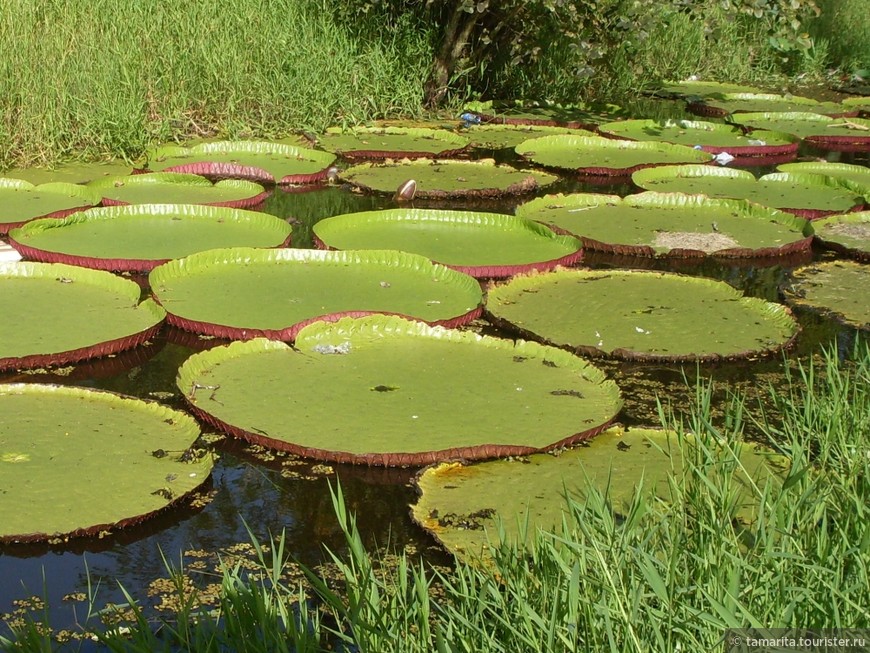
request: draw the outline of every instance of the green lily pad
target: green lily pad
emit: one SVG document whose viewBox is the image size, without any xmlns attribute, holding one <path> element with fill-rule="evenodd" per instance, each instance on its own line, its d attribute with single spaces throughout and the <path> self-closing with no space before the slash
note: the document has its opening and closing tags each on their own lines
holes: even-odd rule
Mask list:
<svg viewBox="0 0 870 653">
<path fill-rule="evenodd" d="M 855 190 L 833 178 L 805 173 L 771 173 L 757 179 L 748 171 L 699 165 L 686 166 L 665 166 L 637 171 L 632 176 L 632 181 L 641 188 L 663 192 L 680 192 L 692 194 L 705 194 L 710 197 L 744 199 L 810 219 L 862 209 L 864 200 Z"/>
<path fill-rule="evenodd" d="M 490 288 L 485 309 L 496 323 L 518 331 L 524 336 L 589 355 L 652 361 L 717 361 L 759 356 L 774 353 L 790 345 L 798 331 L 798 324 L 784 306 L 743 295 L 725 282 L 668 273 L 638 271 L 558 270 L 547 274 L 516 277 L 504 284 Z"/>
<path fill-rule="evenodd" d="M 115 353 L 138 346 L 157 334 L 166 313 L 150 299 L 139 303 L 141 289 L 135 282 L 115 276 L 109 273 L 60 264 L 18 262 L 0 264 L 0 315 L 0 370 L 41 367 L 64 364 Z"/>
<path fill-rule="evenodd" d="M 544 102 L 539 103 L 522 101 L 508 102 L 489 101 L 467 103 L 463 110 L 476 116 L 484 123 L 552 126 L 565 127 L 573 129 L 594 129 L 596 125 L 616 119 L 626 113 L 621 107 L 613 104 L 588 105 L 584 104 L 563 104 Z"/>
<path fill-rule="evenodd" d="M 818 114 L 826 114 L 837 115 L 848 111 L 841 104 L 833 102 L 822 102 L 809 98 L 798 96 L 767 93 L 754 93 L 739 92 L 728 93 L 706 98 L 699 102 L 691 102 L 687 108 L 690 112 L 705 116 L 722 117 L 736 113 L 810 112 Z"/>
<path fill-rule="evenodd" d="M 151 203 L 196 204 L 237 208 L 249 208 L 261 204 L 269 194 L 261 185 L 244 180 L 226 179 L 214 183 L 202 176 L 184 173 L 163 172 L 102 178 L 87 185 L 101 194 L 104 206 Z"/>
<path fill-rule="evenodd" d="M 487 159 L 471 161 L 422 159 L 380 164 L 366 163 L 350 167 L 340 174 L 341 179 L 363 190 L 393 194 L 409 180 L 414 180 L 417 186 L 416 197 L 422 199 L 445 199 L 469 197 L 495 197 L 532 192 L 557 181 L 557 177 L 540 172 L 519 170 L 507 165 L 496 165 L 494 161 Z"/>
<path fill-rule="evenodd" d="M 784 287 L 784 295 L 789 304 L 803 306 L 831 315 L 840 322 L 866 330 L 870 329 L 870 295 L 867 291 L 870 267 L 859 262 L 838 260 L 818 263 L 799 268 L 792 273 L 791 283 Z"/>
<path fill-rule="evenodd" d="M 747 134 L 738 126 L 702 121 L 678 120 L 626 120 L 604 124 L 599 127 L 600 132 L 614 137 L 639 141 L 658 141 L 694 147 L 712 153 L 727 152 L 736 157 L 766 157 L 790 155 L 796 155 L 800 139 L 790 134 L 759 130 Z"/>
<path fill-rule="evenodd" d="M 520 217 L 491 213 L 428 209 L 399 208 L 347 214 L 324 219 L 314 225 L 313 231 L 319 245 L 341 250 L 392 249 L 420 254 L 440 263 L 479 278 L 504 277 L 523 271 L 550 269 L 559 265 L 570 265 L 580 260 L 582 243 L 573 237 L 557 235 L 547 227 Z"/>
<path fill-rule="evenodd" d="M 520 144 L 514 149 L 518 154 L 535 163 L 551 168 L 568 169 L 590 175 L 628 175 L 635 171 L 649 166 L 682 163 L 704 163 L 712 161 L 713 155 L 688 147 L 666 143 L 617 140 L 599 137 L 588 137 L 568 135 L 555 135 L 531 139 Z"/>
<path fill-rule="evenodd" d="M 763 93 L 762 89 L 738 84 L 699 80 L 686 80 L 675 82 L 665 82 L 656 93 L 667 96 L 689 98 L 720 97 L 725 94 L 732 93 Z"/>
<path fill-rule="evenodd" d="M 203 252 L 158 266 L 149 274 L 149 283 L 158 301 L 168 309 L 168 323 L 192 331 L 225 338 L 244 339 L 263 337 L 292 340 L 300 328 L 313 321 L 377 313 L 397 314 L 444 326 L 460 326 L 480 316 L 483 298 L 479 283 L 467 275 L 434 263 L 424 257 L 395 251 L 333 252 L 294 249 L 262 250 L 236 248 Z"/>
<path fill-rule="evenodd" d="M 62 262 L 104 270 L 146 272 L 163 262 L 204 250 L 231 246 L 268 247 L 287 246 L 292 228 L 288 223 L 274 216 L 240 209 L 179 204 L 142 204 L 91 209 L 62 219 L 38 220 L 10 232 L 10 242 L 25 258 L 49 262 Z"/>
<path fill-rule="evenodd" d="M 22 180 L 9 178 L 0 178 L 0 235 L 4 235 L 12 229 L 38 218 L 59 218 L 98 205 L 101 199 L 99 195 L 81 186 L 62 182 L 50 182 L 37 185 Z"/>
<path fill-rule="evenodd" d="M 841 104 L 845 107 L 847 111 L 855 110 L 859 111 L 859 114 L 864 117 L 870 117 L 870 97 L 862 96 L 858 97 L 853 97 L 842 100 Z"/>
<path fill-rule="evenodd" d="M 193 411 L 218 428 L 261 445 L 323 460 L 380 465 L 420 465 L 457 457 L 484 458 L 545 450 L 591 436 L 610 422 L 622 406 L 617 386 L 593 365 L 562 350 L 524 342 L 515 342 L 413 322 L 393 316 L 371 316 L 356 319 L 344 318 L 335 323 L 317 322 L 299 331 L 295 347 L 276 341 L 259 339 L 217 347 L 190 357 L 180 369 L 177 383 Z"/>
<path fill-rule="evenodd" d="M 147 171 L 183 172 L 201 175 L 213 179 L 235 178 L 270 184 L 294 184 L 315 183 L 326 179 L 328 169 L 335 161 L 335 154 L 282 143 L 251 141 L 223 141 L 200 144 L 192 147 L 166 145 L 148 153 Z"/>
<path fill-rule="evenodd" d="M 624 255 L 651 256 L 688 256 L 706 254 L 733 257 L 762 257 L 783 256 L 810 249 L 812 237 L 806 220 L 743 200 L 712 199 L 702 195 L 646 192 L 625 197 L 592 194 L 548 195 L 517 206 L 516 215 L 539 221 L 580 238 L 585 249 Z"/>
<path fill-rule="evenodd" d="M 810 161 L 784 164 L 777 166 L 777 170 L 782 172 L 820 174 L 849 182 L 855 185 L 854 190 L 863 195 L 866 201 L 870 201 L 870 168 L 860 165 L 821 161 Z"/>
<path fill-rule="evenodd" d="M 513 148 L 528 139 L 549 135 L 564 134 L 572 134 L 580 136 L 595 136 L 593 132 L 562 127 L 539 125 L 507 124 L 482 124 L 469 126 L 465 133 L 470 137 L 472 147 L 488 149 L 498 149 Z"/>
<path fill-rule="evenodd" d="M 816 237 L 826 247 L 844 254 L 860 261 L 870 262 L 870 211 L 864 211 L 829 217 L 814 222 L 812 226 Z"/>
<path fill-rule="evenodd" d="M 194 420 L 184 413 L 150 402 L 81 388 L 38 384 L 1 384 L 0 389 L 0 474 L 3 480 L 0 495 L 0 542 L 62 542 L 72 537 L 94 536 L 135 524 L 181 501 L 208 479 L 213 466 L 213 458 L 192 448 L 200 432 Z"/>
<path fill-rule="evenodd" d="M 428 467 L 417 476 L 416 485 L 420 495 L 412 510 L 414 520 L 433 535 L 450 551 L 470 561 L 485 561 L 489 556 L 489 544 L 497 544 L 499 527 L 509 543 L 530 545 L 538 529 L 559 532 L 567 508 L 566 493 L 581 504 L 592 489 L 606 496 L 614 511 L 625 516 L 642 477 L 644 491 L 666 501 L 671 499 L 670 480 L 690 473 L 683 456 L 698 446 L 694 438 L 654 429 L 613 427 L 581 446 L 552 454 L 537 454 L 521 459 L 497 460 L 471 464 L 448 462 Z M 706 443 L 712 450 L 710 457 L 718 463 L 709 473 L 721 473 L 736 464 L 735 454 L 743 467 L 733 471 L 735 484 L 739 489 L 734 514 L 722 517 L 748 523 L 754 520 L 757 503 L 753 487 L 762 488 L 768 483 L 780 484 L 785 459 L 756 445 L 744 443 L 727 447 Z"/>
<path fill-rule="evenodd" d="M 331 128 L 317 138 L 318 145 L 324 149 L 350 159 L 416 158 L 427 157 L 448 157 L 464 151 L 469 145 L 469 139 L 457 133 L 442 129 L 391 127 L 359 127 L 348 130 L 337 128 Z"/>
<path fill-rule="evenodd" d="M 732 116 L 732 122 L 758 129 L 765 129 L 793 134 L 818 147 L 837 150 L 862 150 L 870 148 L 870 120 L 859 118 L 837 118 L 810 112 L 749 112 Z"/>
</svg>

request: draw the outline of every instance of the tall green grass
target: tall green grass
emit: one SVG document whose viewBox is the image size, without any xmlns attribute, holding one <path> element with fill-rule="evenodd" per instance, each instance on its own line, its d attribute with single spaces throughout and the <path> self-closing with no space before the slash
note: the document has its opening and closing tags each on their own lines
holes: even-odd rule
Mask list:
<svg viewBox="0 0 870 653">
<path fill-rule="evenodd" d="M 568 498 L 561 529 L 533 534 L 531 546 L 506 541 L 495 533 L 492 559 L 483 565 L 457 560 L 451 571 L 432 569 L 403 555 L 390 567 L 368 552 L 339 490 L 332 499 L 346 538 L 347 554 L 331 553 L 338 580 L 307 569 L 305 582 L 287 583 L 282 538 L 270 553 L 256 543 L 260 580 L 244 575 L 239 567 L 225 568 L 220 609 L 203 615 L 184 602 L 176 620 L 150 622 L 140 610 L 129 634 L 104 630 L 96 636 L 110 651 L 316 651 L 333 650 L 405 653 L 623 651 L 715 650 L 727 627 L 870 628 L 870 346 L 858 345 L 854 362 L 842 361 L 832 348 L 818 362 L 801 364 L 789 373 L 787 391 L 771 389 L 767 408 L 746 405 L 734 396 L 722 419 L 714 420 L 711 387 L 699 384 L 694 407 L 688 414 L 674 415 L 660 404 L 662 422 L 677 431 L 683 468 L 675 470 L 668 497 L 653 498 L 640 484 L 628 510 L 616 514 L 604 492 L 590 492 L 582 502 Z M 744 427 L 751 422 L 790 460 L 782 482 L 749 488 L 758 506 L 752 522 L 738 517 L 735 478 Z M 18 631 L 17 642 L 0 640 L 0 649 L 8 651 L 51 651 L 50 637 L 33 624 Z M 690 447 L 684 433 L 695 433 Z"/>
<path fill-rule="evenodd" d="M 321 129 L 329 125 L 398 114 L 417 115 L 422 111 L 422 86 L 428 73 L 429 47 L 426 33 L 401 21 L 378 41 L 360 41 L 334 21 L 326 0 L 256 0 L 183 2 L 104 0 L 81 2 L 74 0 L 0 0 L 0 169 L 13 165 L 49 163 L 65 157 L 138 156 L 149 144 L 174 138 L 212 136 L 280 136 L 299 129 Z"/>
</svg>

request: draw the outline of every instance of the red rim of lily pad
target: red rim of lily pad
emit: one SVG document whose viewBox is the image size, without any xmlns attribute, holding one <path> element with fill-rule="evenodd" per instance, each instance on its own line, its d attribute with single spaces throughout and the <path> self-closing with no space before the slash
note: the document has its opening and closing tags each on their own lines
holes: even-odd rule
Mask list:
<svg viewBox="0 0 870 653">
<path fill-rule="evenodd" d="M 100 195 L 92 191 L 85 186 L 64 182 L 51 182 L 35 185 L 27 181 L 13 178 L 0 178 L 0 189 L 11 189 L 24 192 L 35 192 L 59 194 L 73 198 L 81 198 L 81 204 L 71 207 L 47 212 L 43 214 L 29 217 L 21 220 L 6 222 L 0 222 L 0 236 L 5 236 L 10 231 L 36 219 L 63 218 L 73 214 L 100 205 Z"/>
<path fill-rule="evenodd" d="M 160 171 L 196 174 L 213 180 L 230 179 L 240 179 L 267 184 L 312 184 L 326 181 L 335 156 L 324 151 L 309 149 L 283 143 L 248 141 L 222 141 L 200 144 L 192 147 L 166 146 L 159 148 L 152 154 L 152 158 L 171 156 L 206 156 L 210 153 L 224 154 L 234 152 L 249 154 L 277 154 L 291 158 L 310 161 L 321 166 L 318 170 L 308 173 L 287 174 L 279 179 L 260 166 L 239 164 L 231 162 L 201 161 L 167 167 Z M 154 172 L 146 168 L 134 170 L 135 173 Z"/>
<path fill-rule="evenodd" d="M 138 303 L 140 288 L 135 282 L 115 276 L 107 272 L 87 269 L 68 265 L 25 262 L 0 264 L 0 277 L 21 278 L 43 277 L 68 285 L 81 284 L 103 289 L 129 300 L 129 310 L 139 310 L 150 315 L 152 319 L 146 320 L 147 327 L 137 332 L 88 345 L 56 352 L 27 354 L 23 356 L 0 357 L 0 371 L 54 367 L 115 354 L 138 347 L 153 338 L 162 328 L 166 315 L 164 310 L 151 299 Z"/>
<path fill-rule="evenodd" d="M 870 120 L 858 118 L 839 116 L 835 117 L 827 115 L 808 112 L 749 112 L 734 115 L 731 119 L 735 123 L 752 127 L 755 120 L 761 121 L 759 125 L 779 119 L 824 123 L 826 127 L 848 127 L 855 133 L 841 134 L 814 133 L 802 137 L 804 141 L 822 149 L 845 152 L 858 152 L 870 149 Z"/>
<path fill-rule="evenodd" d="M 351 268 L 355 265 L 381 267 L 387 270 L 407 269 L 411 273 L 425 271 L 422 275 L 445 286 L 451 284 L 477 291 L 480 285 L 458 272 L 418 255 L 403 252 L 370 250 L 354 251 L 325 251 L 321 250 L 232 248 L 223 250 L 210 250 L 172 261 L 155 268 L 149 275 L 149 282 L 156 301 L 160 303 L 161 285 L 188 274 L 200 276 L 208 273 L 209 268 L 249 268 L 259 263 L 274 270 L 279 266 L 293 266 L 310 271 L 318 267 Z M 476 306 L 461 314 L 429 321 L 416 316 L 380 310 L 345 310 L 325 313 L 300 320 L 279 329 L 240 327 L 193 319 L 172 312 L 172 301 L 168 305 L 166 323 L 172 326 L 202 335 L 231 340 L 248 340 L 259 338 L 286 341 L 293 341 L 301 329 L 315 322 L 336 322 L 344 317 L 357 318 L 373 315 L 393 315 L 435 326 L 452 328 L 465 325 L 481 316 L 483 311 L 483 295 Z M 388 288 L 390 284 L 382 281 L 382 287 Z M 353 276 L 353 270 L 348 270 L 349 278 Z"/>
<path fill-rule="evenodd" d="M 87 185 L 99 192 L 103 189 L 115 187 L 119 185 L 154 186 L 155 194 L 159 194 L 160 184 L 170 186 L 175 185 L 208 188 L 229 188 L 251 193 L 252 194 L 235 200 L 192 202 L 199 205 L 230 208 L 249 209 L 259 206 L 271 195 L 271 190 L 267 190 L 258 184 L 244 180 L 234 179 L 224 179 L 214 182 L 203 176 L 186 173 L 174 172 L 156 172 L 131 175 L 120 177 L 103 178 Z M 102 206 L 124 206 L 132 203 L 111 197 L 102 192 Z"/>
</svg>

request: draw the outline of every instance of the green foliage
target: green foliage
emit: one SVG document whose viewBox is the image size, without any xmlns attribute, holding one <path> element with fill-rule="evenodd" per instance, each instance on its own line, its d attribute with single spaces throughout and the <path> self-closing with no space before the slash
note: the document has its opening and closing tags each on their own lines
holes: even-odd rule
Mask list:
<svg viewBox="0 0 870 653">
<path fill-rule="evenodd" d="M 820 14 L 810 25 L 811 32 L 816 39 L 825 43 L 828 54 L 828 64 L 866 77 L 870 76 L 870 13 L 864 0 L 819 0 Z"/>
</svg>

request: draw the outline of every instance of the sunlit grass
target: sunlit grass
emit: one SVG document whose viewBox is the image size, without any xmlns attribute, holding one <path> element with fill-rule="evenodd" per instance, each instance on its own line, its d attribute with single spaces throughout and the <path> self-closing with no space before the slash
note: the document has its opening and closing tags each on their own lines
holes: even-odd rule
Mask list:
<svg viewBox="0 0 870 653">
<path fill-rule="evenodd" d="M 428 68 L 427 34 L 407 28 L 377 41 L 359 41 L 336 24 L 323 0 L 246 0 L 230 3 L 214 0 L 188 3 L 114 0 L 31 2 L 27 0 L 0 0 L 0 167 L 51 162 L 59 158 L 136 157 L 150 144 L 178 137 L 230 136 L 281 137 L 295 130 L 312 129 L 390 115 L 418 115 L 422 110 L 422 87 Z"/>
</svg>

